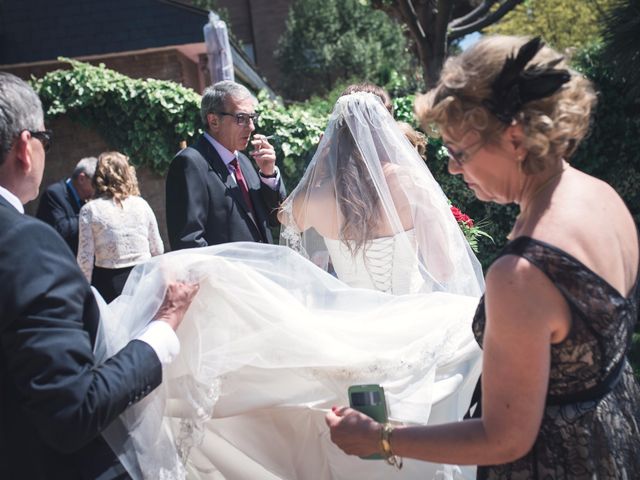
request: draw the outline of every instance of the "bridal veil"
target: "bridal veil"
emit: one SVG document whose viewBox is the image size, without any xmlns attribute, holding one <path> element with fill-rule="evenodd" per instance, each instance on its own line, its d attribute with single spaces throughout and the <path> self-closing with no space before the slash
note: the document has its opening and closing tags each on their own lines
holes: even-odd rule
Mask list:
<svg viewBox="0 0 640 480">
<path fill-rule="evenodd" d="M 384 385 L 391 419 L 406 423 L 438 423 L 459 420 L 465 412 L 480 371 L 480 352 L 471 332 L 471 321 L 482 287 L 481 271 L 450 211 L 447 200 L 430 173 L 377 98 L 369 94 L 352 94 L 339 100 L 308 171 L 284 207 L 285 237 L 292 247 L 247 243 L 235 243 L 174 252 L 155 258 L 133 270 L 121 296 L 109 305 L 103 305 L 99 347 L 107 356 L 119 350 L 142 330 L 161 304 L 167 281 L 199 281 L 200 289 L 177 332 L 181 343 L 181 355 L 163 370 L 163 382 L 155 391 L 126 411 L 104 435 L 133 478 L 290 479 L 472 478 L 473 472 L 466 468 L 408 460 L 400 473 L 381 462 L 346 456 L 330 441 L 323 414 L 333 405 L 348 404 L 347 389 L 352 384 L 378 383 Z M 418 267 L 419 280 L 404 296 L 350 286 L 322 268 L 329 265 L 325 239 L 342 242 L 353 257 L 367 251 L 370 240 L 401 235 L 414 229 L 416 242 L 407 246 Z M 367 201 L 349 188 L 370 189 Z M 317 208 L 330 222 L 312 222 Z M 360 201 L 351 213 L 342 203 Z M 343 163 L 360 162 L 354 170 Z M 350 158 L 340 158 L 344 151 L 350 151 Z M 355 225 L 365 225 L 366 232 L 359 231 Z"/>
<path fill-rule="evenodd" d="M 373 239 L 382 237 L 405 241 L 404 249 L 415 251 L 420 279 L 407 288 L 411 293 L 437 291 L 479 296 L 484 288 L 482 269 L 450 211 L 449 202 L 423 160 L 401 131 L 378 97 L 370 93 L 360 92 L 343 96 L 338 99 L 316 152 L 302 179 L 282 206 L 281 218 L 283 225 L 281 241 L 323 268 L 331 268 L 328 247 L 337 240 L 341 243 L 343 254 L 354 256 L 365 254 Z"/>
</svg>

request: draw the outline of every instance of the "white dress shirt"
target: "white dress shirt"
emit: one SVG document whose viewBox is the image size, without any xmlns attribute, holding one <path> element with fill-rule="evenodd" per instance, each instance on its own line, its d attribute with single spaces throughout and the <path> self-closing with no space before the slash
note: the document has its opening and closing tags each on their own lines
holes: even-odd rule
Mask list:
<svg viewBox="0 0 640 480">
<path fill-rule="evenodd" d="M 19 198 L 10 191 L 0 185 L 0 195 L 4 198 L 21 213 L 24 214 L 24 207 Z"/>
</svg>

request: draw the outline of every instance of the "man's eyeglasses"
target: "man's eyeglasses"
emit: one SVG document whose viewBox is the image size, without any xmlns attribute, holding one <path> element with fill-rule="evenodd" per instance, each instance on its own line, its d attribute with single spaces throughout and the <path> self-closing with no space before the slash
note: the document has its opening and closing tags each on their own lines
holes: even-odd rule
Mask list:
<svg viewBox="0 0 640 480">
<path fill-rule="evenodd" d="M 446 144 L 443 145 L 447 152 L 450 158 L 460 167 L 469 162 L 475 153 L 477 153 L 484 144 L 484 140 L 482 138 L 472 143 L 463 149 L 455 150 Z"/>
<path fill-rule="evenodd" d="M 216 112 L 217 114 L 235 117 L 236 121 L 238 125 L 248 126 L 252 120 L 255 125 L 258 121 L 259 117 L 259 113 L 246 114 L 248 113 L 241 113 L 233 114 L 225 112 Z"/>
<path fill-rule="evenodd" d="M 51 130 L 37 131 L 27 130 L 31 135 L 34 139 L 35 138 L 40 141 L 46 154 L 49 151 L 52 145 L 52 139 L 53 133 Z"/>
</svg>

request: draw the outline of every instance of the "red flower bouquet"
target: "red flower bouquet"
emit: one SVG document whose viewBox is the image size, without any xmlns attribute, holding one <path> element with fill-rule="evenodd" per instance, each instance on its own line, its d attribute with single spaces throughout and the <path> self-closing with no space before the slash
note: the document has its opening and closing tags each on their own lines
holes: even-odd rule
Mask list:
<svg viewBox="0 0 640 480">
<path fill-rule="evenodd" d="M 483 236 L 493 240 L 491 236 L 481 228 L 483 222 L 475 223 L 473 219 L 463 212 L 457 207 L 450 205 L 450 208 L 453 215 L 461 229 L 467 241 L 474 252 L 478 253 L 478 237 Z"/>
</svg>

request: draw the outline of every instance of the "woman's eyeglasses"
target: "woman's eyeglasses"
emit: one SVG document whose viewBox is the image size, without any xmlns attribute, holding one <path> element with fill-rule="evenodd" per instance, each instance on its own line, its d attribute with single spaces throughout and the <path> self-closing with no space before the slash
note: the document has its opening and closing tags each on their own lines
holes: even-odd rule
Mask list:
<svg viewBox="0 0 640 480">
<path fill-rule="evenodd" d="M 31 135 L 34 139 L 35 138 L 40 141 L 46 154 L 49 151 L 52 145 L 52 139 L 53 133 L 51 130 L 37 131 L 27 130 Z"/>
<path fill-rule="evenodd" d="M 446 144 L 443 145 L 447 152 L 450 158 L 460 167 L 469 162 L 475 153 L 477 153 L 484 144 L 483 139 L 479 139 L 466 147 L 462 149 L 458 150 L 454 150 L 453 148 Z"/>
<path fill-rule="evenodd" d="M 258 113 L 249 114 L 245 113 L 241 113 L 233 114 L 225 112 L 216 112 L 217 114 L 222 115 L 235 117 L 237 125 L 248 126 L 252 120 L 255 125 L 258 121 L 259 117 Z"/>
</svg>

